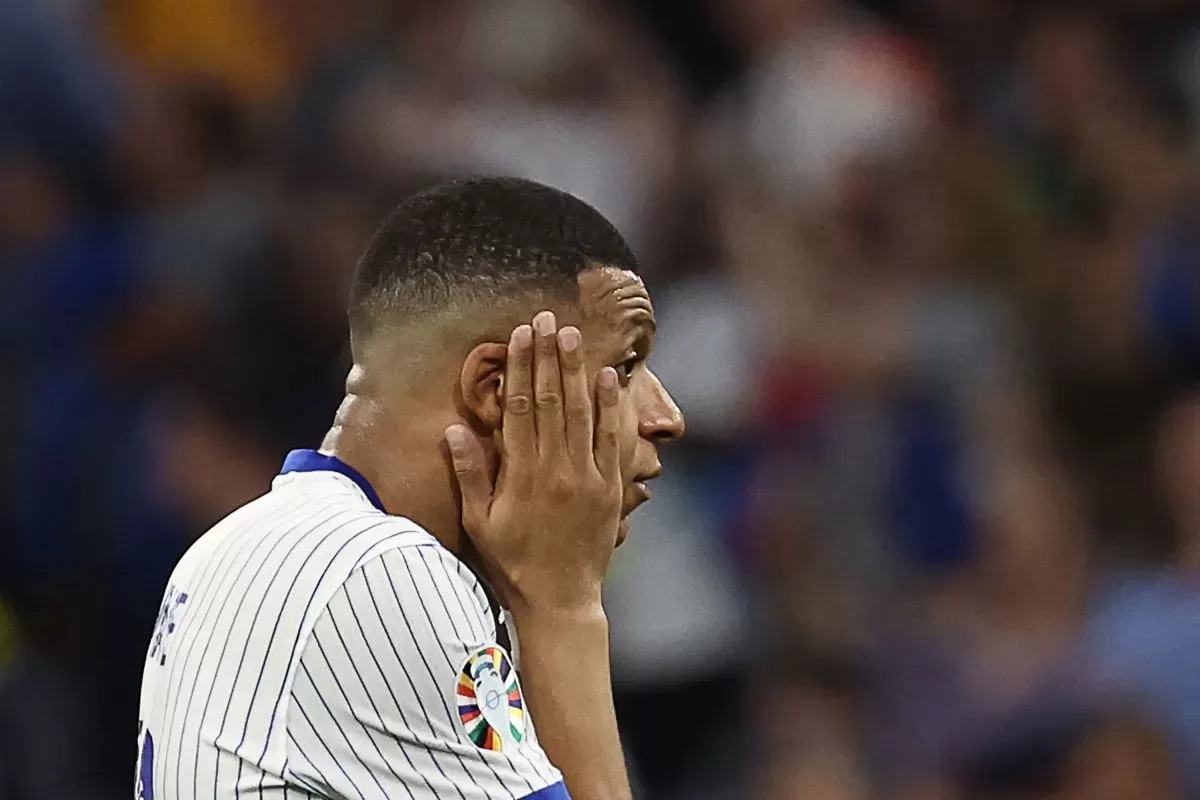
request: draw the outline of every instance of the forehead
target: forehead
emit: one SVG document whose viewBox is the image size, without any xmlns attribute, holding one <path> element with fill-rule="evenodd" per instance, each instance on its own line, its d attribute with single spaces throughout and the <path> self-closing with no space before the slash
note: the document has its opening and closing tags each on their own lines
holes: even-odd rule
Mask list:
<svg viewBox="0 0 1200 800">
<path fill-rule="evenodd" d="M 578 279 L 579 287 L 579 306 L 586 324 L 605 334 L 624 336 L 653 333 L 656 325 L 653 305 L 648 292 L 641 278 L 633 272 L 609 267 L 600 267 L 581 273 Z"/>
</svg>

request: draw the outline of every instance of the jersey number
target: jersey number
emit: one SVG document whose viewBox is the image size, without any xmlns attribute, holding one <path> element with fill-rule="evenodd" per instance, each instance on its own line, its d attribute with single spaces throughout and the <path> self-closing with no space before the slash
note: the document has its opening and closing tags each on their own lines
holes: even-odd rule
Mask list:
<svg viewBox="0 0 1200 800">
<path fill-rule="evenodd" d="M 138 771 L 136 793 L 136 800 L 154 800 L 153 778 L 154 745 L 152 736 L 149 730 L 144 730 L 142 742 L 138 760 Z"/>
</svg>

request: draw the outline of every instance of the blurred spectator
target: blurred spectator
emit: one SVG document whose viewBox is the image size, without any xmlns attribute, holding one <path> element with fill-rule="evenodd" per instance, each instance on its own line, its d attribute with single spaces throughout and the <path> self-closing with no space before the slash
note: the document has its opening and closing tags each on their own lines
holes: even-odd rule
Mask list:
<svg viewBox="0 0 1200 800">
<path fill-rule="evenodd" d="M 674 476 L 655 483 L 656 503 L 634 523 L 631 539 L 617 556 L 605 591 L 612 627 L 613 674 L 617 689 L 617 706 L 633 770 L 648 796 L 681 798 L 736 789 L 731 780 L 741 776 L 738 759 L 745 756 L 744 724 L 746 652 L 750 642 L 745 605 L 714 525 L 712 510 L 695 502 L 697 476 L 684 460 L 666 463 Z"/>
<path fill-rule="evenodd" d="M 252 167 L 253 145 L 248 122 L 221 83 L 168 84 L 148 98 L 139 114 L 127 124 L 124 144 L 133 204 L 137 213 L 137 267 L 162 302 L 172 305 L 175 314 L 192 317 L 197 326 L 205 315 L 226 316 L 234 295 L 234 283 L 266 241 L 268 220 L 263 188 L 257 185 L 262 176 Z"/>
<path fill-rule="evenodd" d="M 181 542 L 148 484 L 139 426 L 142 380 L 153 351 L 132 262 L 128 231 L 119 217 L 93 215 L 61 175 L 61 167 L 30 151 L 7 159 L 0 181 L 4 300 L 6 402 L 13 408 L 10 463 L 6 463 L 7 531 L 3 541 L 3 590 L 19 614 L 22 651 L 0 693 L 19 753 L 10 757 L 29 768 L 20 775 L 23 796 L 103 796 L 103 787 L 115 785 L 120 752 L 102 730 L 129 717 L 128 706 L 136 700 L 136 671 L 126 658 L 143 634 L 165 568 L 179 556 Z M 63 744 L 80 753 L 69 770 L 53 763 Z"/>
<path fill-rule="evenodd" d="M 860 671 L 853 664 L 798 651 L 779 654 L 778 660 L 761 685 L 758 724 L 764 735 L 766 770 L 764 783 L 758 796 L 774 800 L 798 800 L 802 798 L 819 797 L 831 800 L 856 800 L 873 796 L 866 766 L 861 757 L 864 688 Z"/>
<path fill-rule="evenodd" d="M 1087 684 L 1086 659 L 1079 646 L 1086 591 L 1086 549 L 1077 502 L 1065 477 L 1044 461 L 1008 465 L 989 500 L 978 555 L 972 564 L 924 597 L 883 638 L 872 657 L 875 691 L 874 746 L 884 785 L 893 786 L 929 778 L 992 747 L 1025 721 L 1067 716 L 1091 705 L 1096 691 Z"/>
<path fill-rule="evenodd" d="M 262 494 L 278 469 L 278 452 L 269 447 L 258 429 L 264 410 L 253 395 L 253 387 L 235 387 L 220 369 L 205 364 L 191 367 L 190 374 L 162 396 L 151 418 L 152 444 L 157 488 L 186 522 L 186 531 L 196 532 L 206 530 L 235 508 Z"/>
<path fill-rule="evenodd" d="M 382 158 L 394 168 L 411 169 L 415 165 L 451 172 L 502 172 L 547 182 L 566 189 L 595 205 L 619 226 L 636 248 L 645 242 L 659 196 L 675 167 L 671 146 L 675 125 L 675 99 L 662 69 L 639 32 L 630 28 L 627 20 L 602 6 L 572 0 L 482 0 L 474 3 L 443 6 L 422 15 L 405 40 L 409 57 L 396 69 L 372 82 L 353 106 L 346 124 L 359 130 L 355 143 L 365 156 Z"/>
<path fill-rule="evenodd" d="M 751 54 L 752 68 L 728 123 L 747 150 L 751 165 L 784 202 L 819 203 L 827 199 L 842 170 L 857 160 L 900 155 L 920 138 L 930 111 L 930 90 L 922 58 L 907 40 L 829 0 L 736 0 L 722 4 L 722 11 Z"/>
<path fill-rule="evenodd" d="M 1064 789 L 1060 796 L 1074 800 L 1174 800 L 1187 796 L 1178 780 L 1178 762 L 1172 755 L 1160 732 L 1137 718 L 1116 716 L 1097 725 L 1073 748 L 1067 766 Z"/>
<path fill-rule="evenodd" d="M 11 0 L 0 5 L 0 109 L 0 151 L 37 149 L 41 156 L 62 169 L 64 177 L 76 188 L 99 192 L 106 186 L 114 135 L 118 125 L 122 99 L 112 68 L 102 59 L 102 48 L 65 24 L 46 5 L 35 0 Z"/>
<path fill-rule="evenodd" d="M 343 302 L 350 271 L 374 225 L 408 189 L 465 172 L 506 172 L 547 181 L 595 203 L 634 241 L 656 300 L 660 329 L 654 363 L 689 415 L 689 432 L 607 586 L 618 706 L 639 798 L 886 798 L 890 800 L 1165 800 L 1200 793 L 1200 599 L 1195 578 L 1200 537 L 1200 253 L 1197 169 L 1200 15 L 1189 2 L 1034 3 L 1011 0 L 452 0 L 261 0 L 233 4 L 202 0 L 10 0 L 0 5 L 0 427 L 0 703 L 0 799 L 127 797 L 140 659 L 170 564 L 198 533 L 267 486 L 285 451 L 317 442 L 340 401 L 348 363 Z"/>
<path fill-rule="evenodd" d="M 215 80 L 248 99 L 265 100 L 286 87 L 288 67 L 278 28 L 272 24 L 259 2 L 229 3 L 216 0 L 194 0 L 182 5 L 166 0 L 113 0 L 109 10 L 110 28 L 119 47 L 137 73 L 156 82 L 189 81 L 197 78 Z"/>
<path fill-rule="evenodd" d="M 1137 717 L 1123 712 L 1079 713 L 1028 731 L 982 757 L 958 773 L 955 783 L 963 800 L 1050 800 L 1056 798 L 1099 800 L 1122 800 L 1126 798 L 1152 798 L 1159 800 L 1182 798 L 1176 779 L 1175 765 L 1164 747 L 1158 731 Z"/>
<path fill-rule="evenodd" d="M 1200 526 L 1200 403 L 1193 396 L 1180 403 L 1165 417 L 1159 439 L 1161 484 L 1176 542 L 1174 560 L 1152 570 L 1122 570 L 1113 575 L 1096 603 L 1091 626 L 1092 655 L 1097 673 L 1133 695 L 1131 699 L 1144 705 L 1167 732 L 1178 763 L 1186 770 L 1189 792 L 1200 791 L 1200 772 L 1191 756 L 1200 746 L 1200 683 L 1193 667 L 1200 655 L 1200 634 L 1194 625 L 1200 610 L 1200 593 L 1195 584 Z"/>
</svg>

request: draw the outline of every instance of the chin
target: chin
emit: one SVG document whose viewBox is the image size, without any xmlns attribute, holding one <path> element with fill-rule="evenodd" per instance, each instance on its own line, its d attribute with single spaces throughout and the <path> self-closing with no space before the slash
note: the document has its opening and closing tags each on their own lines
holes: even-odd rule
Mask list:
<svg viewBox="0 0 1200 800">
<path fill-rule="evenodd" d="M 621 517 L 618 527 L 615 548 L 621 547 L 627 539 L 629 532 L 629 516 Z"/>
</svg>

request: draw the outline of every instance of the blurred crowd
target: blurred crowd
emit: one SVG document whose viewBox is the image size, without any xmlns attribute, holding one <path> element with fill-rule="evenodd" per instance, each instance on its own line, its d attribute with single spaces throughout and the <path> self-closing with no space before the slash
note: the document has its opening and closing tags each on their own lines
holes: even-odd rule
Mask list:
<svg viewBox="0 0 1200 800">
<path fill-rule="evenodd" d="M 3 0 L 0 5 L 0 555 L 0 799 L 104 800 L 130 796 L 140 667 L 164 581 L 181 552 L 216 519 L 267 488 L 287 449 L 318 443 L 340 399 L 347 363 L 343 302 L 351 268 L 376 223 L 405 193 L 451 175 L 501 172 L 546 181 L 594 203 L 630 237 L 656 299 L 661 333 L 653 363 L 688 415 L 690 438 L 665 455 L 667 474 L 616 561 L 609 594 L 619 714 L 640 797 L 656 800 L 1169 800 L 1200 797 L 1200 179 L 1192 153 L 1200 139 L 1200 13 L 1182 0 L 437 0 Z"/>
</svg>

